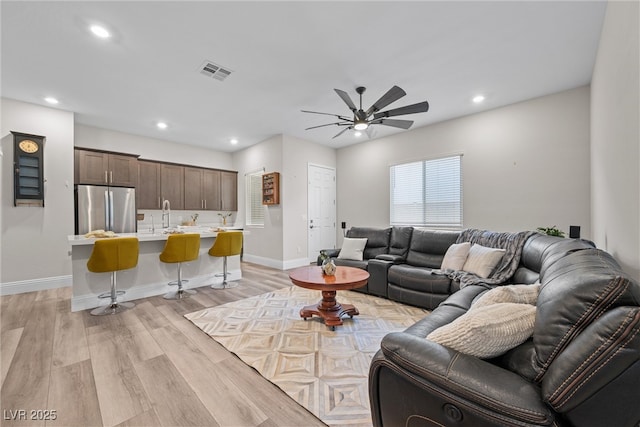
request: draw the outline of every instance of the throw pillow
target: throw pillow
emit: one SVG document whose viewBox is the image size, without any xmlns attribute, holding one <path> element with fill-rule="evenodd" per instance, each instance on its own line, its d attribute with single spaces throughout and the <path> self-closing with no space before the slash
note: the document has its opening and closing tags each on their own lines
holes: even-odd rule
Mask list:
<svg viewBox="0 0 640 427">
<path fill-rule="evenodd" d="M 471 245 L 469 241 L 457 244 L 453 244 L 449 247 L 444 256 L 441 267 L 441 270 L 462 270 L 463 267 L 468 256 Z"/>
<path fill-rule="evenodd" d="M 450 323 L 439 328 L 430 333 L 426 338 L 462 353 L 481 358 L 490 358 L 498 356 L 526 341 L 533 333 L 536 311 L 536 307 L 532 305 L 511 303 L 498 303 L 471 310 Z"/>
<path fill-rule="evenodd" d="M 474 309 L 485 306 L 498 303 L 514 303 L 536 305 L 537 300 L 540 289 L 540 283 L 536 283 L 534 284 L 523 284 L 499 286 L 488 291 L 479 296 L 472 304 L 471 308 Z"/>
<path fill-rule="evenodd" d="M 343 244 L 338 256 L 339 259 L 343 259 L 363 261 L 363 252 L 367 242 L 368 238 L 344 238 Z"/>
<path fill-rule="evenodd" d="M 462 270 L 475 274 L 480 277 L 484 278 L 488 278 L 496 267 L 506 252 L 504 249 L 499 249 L 486 247 L 476 244 L 475 244 L 470 247 L 469 253 Z"/>
</svg>

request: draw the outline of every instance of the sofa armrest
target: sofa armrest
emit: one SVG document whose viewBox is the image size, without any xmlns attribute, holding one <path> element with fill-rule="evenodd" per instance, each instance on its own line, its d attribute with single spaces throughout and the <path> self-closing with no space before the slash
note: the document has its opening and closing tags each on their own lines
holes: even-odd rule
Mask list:
<svg viewBox="0 0 640 427">
<path fill-rule="evenodd" d="M 640 408 L 637 404 L 640 379 L 640 307 L 625 306 L 616 308 L 607 312 L 588 327 L 557 356 L 550 366 L 542 380 L 542 395 L 556 411 L 561 413 L 575 425 L 604 425 L 628 426 L 640 424 Z M 604 413 L 598 409 L 604 407 L 613 409 Z M 629 391 L 635 389 L 636 393 Z"/>
<path fill-rule="evenodd" d="M 368 282 L 368 293 L 387 298 L 388 296 L 388 269 L 395 264 L 391 261 L 382 260 L 377 257 L 368 261 L 368 271 L 370 275 Z"/>
<path fill-rule="evenodd" d="M 536 425 L 548 425 L 553 423 L 554 413 L 541 401 L 540 390 L 538 386 L 514 373 L 475 357 L 465 355 L 425 339 L 403 332 L 395 332 L 385 336 L 381 342 L 382 354 L 387 362 L 394 366 L 394 375 L 405 375 L 415 383 L 417 378 L 423 385 L 424 394 L 433 394 L 441 400 L 444 395 L 461 411 L 466 414 L 468 425 L 474 425 L 473 419 L 481 420 L 492 419 L 497 423 L 530 423 Z M 373 364 L 381 363 L 381 359 L 374 359 L 371 370 L 375 369 Z M 424 398 L 417 395 L 416 399 Z"/>
</svg>

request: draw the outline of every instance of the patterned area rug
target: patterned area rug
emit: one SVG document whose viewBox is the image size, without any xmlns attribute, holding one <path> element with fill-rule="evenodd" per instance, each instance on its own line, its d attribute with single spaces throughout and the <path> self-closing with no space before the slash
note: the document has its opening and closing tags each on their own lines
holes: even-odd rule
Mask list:
<svg viewBox="0 0 640 427">
<path fill-rule="evenodd" d="M 382 337 L 391 331 L 401 331 L 425 316 L 428 311 L 352 291 L 338 291 L 337 302 L 354 304 L 360 313 L 352 319 L 344 317 L 344 324 L 331 331 L 317 316 L 305 321 L 299 317 L 300 307 L 320 301 L 320 292 L 293 286 L 272 292 L 185 315 L 190 321 L 228 349 L 328 425 L 372 426 L 368 393 L 368 371 L 371 359 L 379 348 Z"/>
</svg>

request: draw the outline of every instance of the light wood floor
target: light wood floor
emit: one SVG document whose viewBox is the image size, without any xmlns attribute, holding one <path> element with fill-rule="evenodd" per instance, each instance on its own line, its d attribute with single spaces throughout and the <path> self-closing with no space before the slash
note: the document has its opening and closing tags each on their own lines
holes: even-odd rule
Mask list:
<svg viewBox="0 0 640 427">
<path fill-rule="evenodd" d="M 70 309 L 71 288 L 66 288 L 0 297 L 1 338 L 0 349 L 2 426 L 325 426 L 322 422 L 184 318 L 183 314 L 290 286 L 288 273 L 243 262 L 243 278 L 235 289 L 215 290 L 206 287 L 198 288 L 198 294 L 181 301 L 167 301 L 160 296 L 137 300 L 134 309 L 116 315 L 93 317 L 87 311 L 72 313 Z M 38 418 L 52 418 L 55 410 L 55 420 L 43 421 Z"/>
</svg>

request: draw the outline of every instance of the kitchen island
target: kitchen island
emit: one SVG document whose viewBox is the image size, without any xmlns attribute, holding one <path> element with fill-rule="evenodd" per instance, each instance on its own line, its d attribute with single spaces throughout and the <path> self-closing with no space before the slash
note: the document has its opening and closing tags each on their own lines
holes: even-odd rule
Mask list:
<svg viewBox="0 0 640 427">
<path fill-rule="evenodd" d="M 137 237 L 139 241 L 139 257 L 137 267 L 129 270 L 122 270 L 117 273 L 117 289 L 127 291 L 118 301 L 129 301 L 167 293 L 176 287 L 169 287 L 168 282 L 177 280 L 177 264 L 164 263 L 158 260 L 170 232 L 158 230 L 154 232 L 120 233 L 116 237 Z M 75 235 L 67 238 L 71 248 L 72 266 L 72 290 L 71 311 L 78 311 L 97 307 L 108 303 L 108 299 L 98 299 L 98 295 L 110 290 L 110 273 L 92 273 L 87 270 L 86 263 L 92 253 L 94 242 L 98 239 Z M 223 259 L 209 256 L 208 251 L 214 243 L 217 233 L 212 227 L 179 227 L 172 232 L 197 233 L 201 234 L 200 255 L 197 260 L 182 264 L 182 277 L 190 281 L 184 286 L 190 289 L 222 282 L 222 277 L 214 277 L 223 271 Z M 240 256 L 228 257 L 229 280 L 241 279 Z"/>
</svg>

